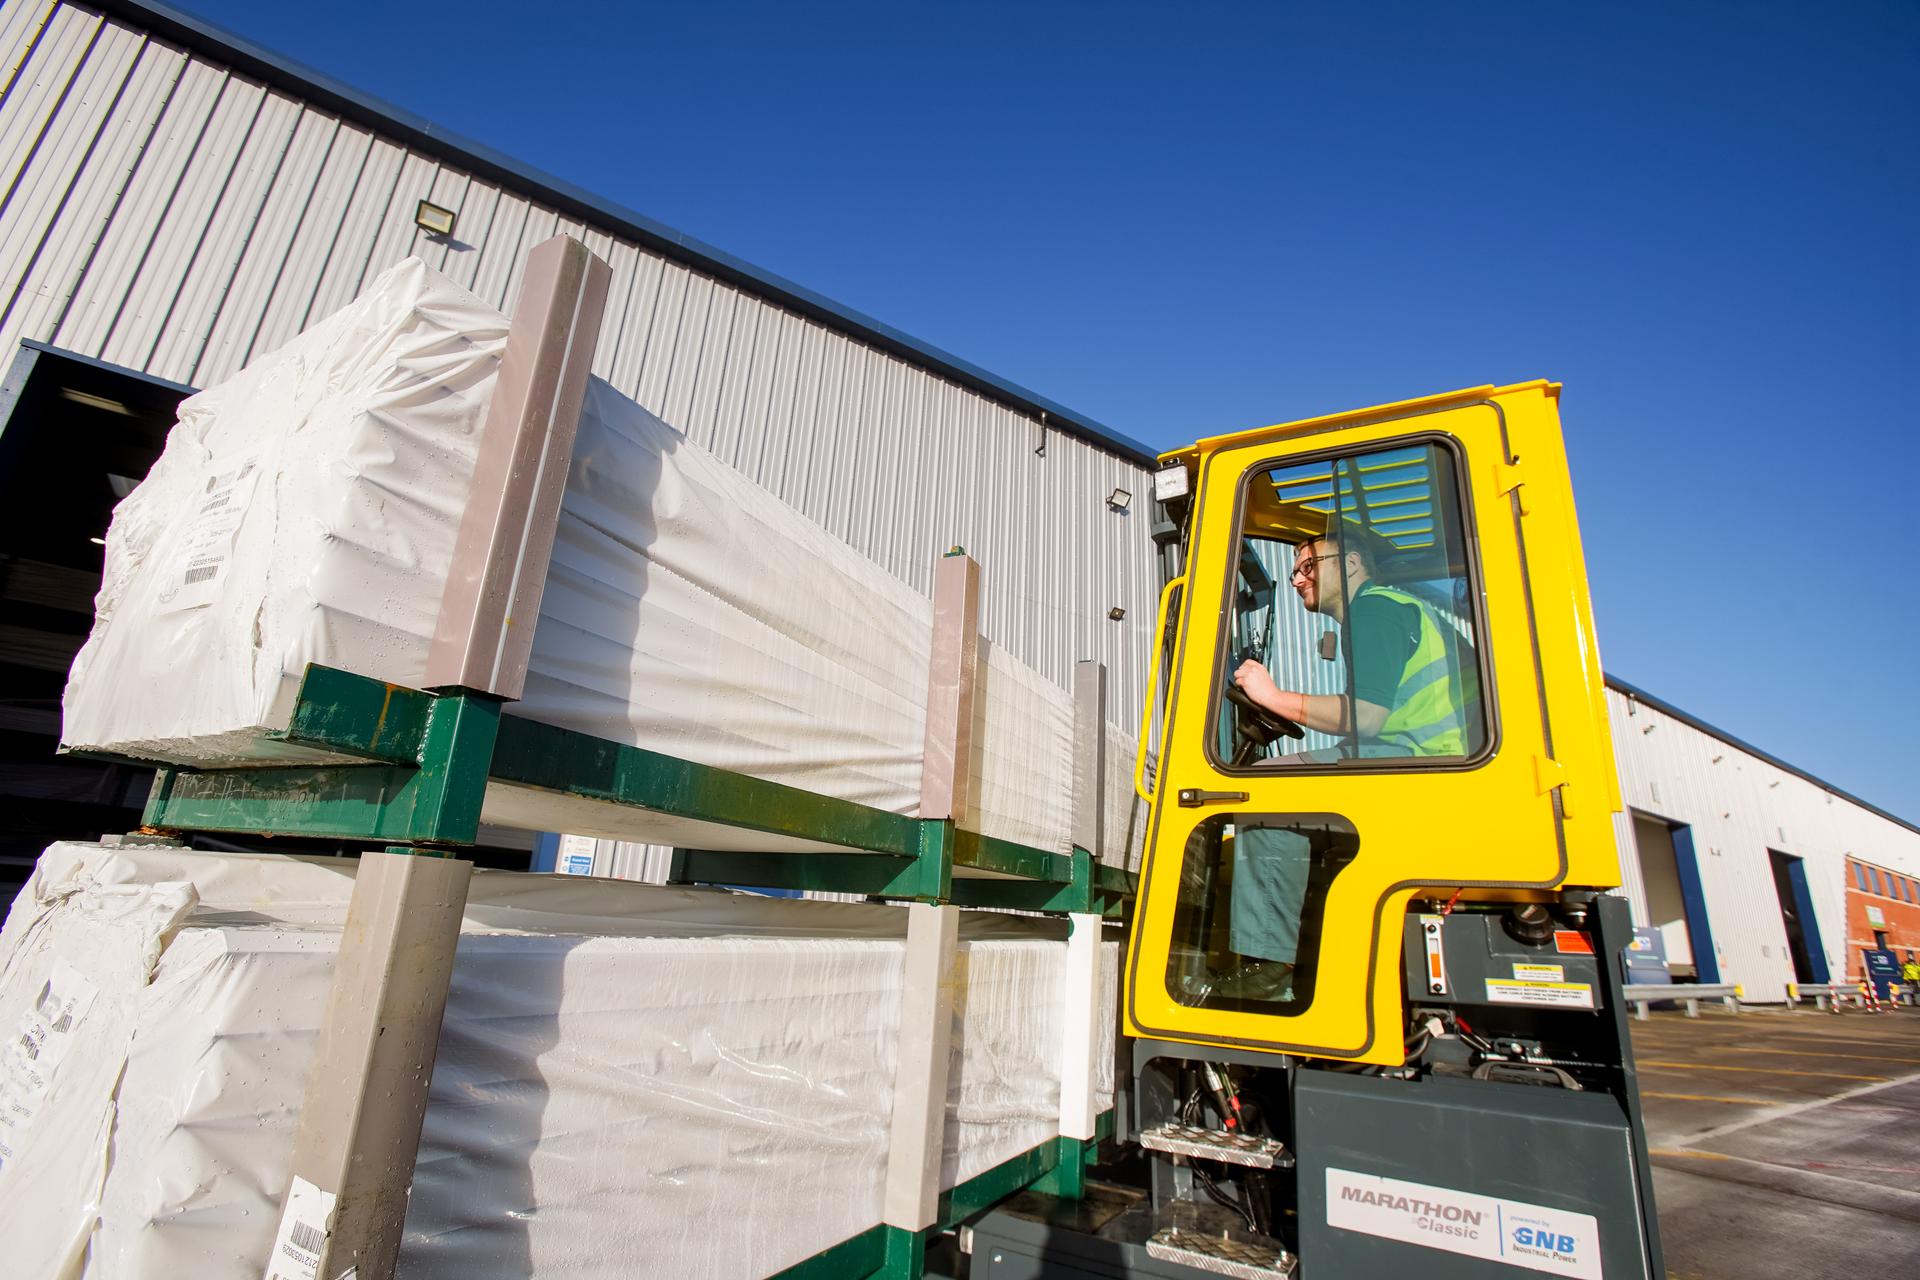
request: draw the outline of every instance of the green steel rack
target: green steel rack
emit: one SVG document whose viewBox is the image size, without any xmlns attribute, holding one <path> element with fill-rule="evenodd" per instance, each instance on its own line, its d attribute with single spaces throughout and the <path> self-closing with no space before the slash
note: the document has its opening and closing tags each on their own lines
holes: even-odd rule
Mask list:
<svg viewBox="0 0 1920 1280">
<path fill-rule="evenodd" d="M 1113 1134 L 1114 1113 L 1110 1110 L 1100 1116 L 1095 1138 L 1087 1142 L 1062 1137 L 1039 1145 L 942 1193 L 935 1232 L 952 1229 L 1023 1190 L 1035 1190 L 1065 1198 L 1079 1199 L 1084 1192 L 1086 1168 L 1092 1163 L 1093 1148 Z M 923 1274 L 928 1233 L 916 1233 L 879 1225 L 776 1274 L 771 1280 L 845 1280 L 848 1276 L 868 1280 L 915 1280 Z"/>
<path fill-rule="evenodd" d="M 1053 852 L 958 829 L 952 821 L 919 819 L 503 714 L 501 701 L 465 690 L 426 692 L 314 664 L 304 675 L 288 728 L 271 736 L 280 744 L 351 758 L 361 763 L 269 764 L 211 770 L 160 764 L 142 823 L 156 833 L 210 832 L 380 842 L 431 855 L 474 844 L 489 781 L 547 790 L 663 814 L 841 847 L 850 852 L 758 853 L 683 850 L 677 881 L 842 892 L 961 905 L 1119 916 L 1132 893 L 1132 876 L 1096 861 L 1088 849 Z"/>
<path fill-rule="evenodd" d="M 913 901 L 1121 917 L 1133 895 L 1133 878 L 1077 847 L 1064 854 L 988 837 L 945 820 L 918 819 L 504 714 L 502 700 L 461 688 L 426 692 L 314 664 L 305 671 L 288 727 L 271 737 L 276 743 L 354 761 L 199 769 L 161 763 L 144 815 L 144 830 L 170 836 L 196 832 L 318 838 L 387 844 L 393 852 L 449 857 L 477 840 L 483 799 L 490 781 L 535 788 L 716 824 L 837 846 L 847 852 L 765 853 L 681 850 L 674 861 L 676 882 L 846 892 Z M 1109 1110 L 1094 1139 L 1053 1139 L 942 1194 L 938 1224 L 923 1233 L 879 1225 L 781 1273 L 783 1280 L 865 1277 L 912 1280 L 922 1275 L 928 1238 L 1029 1187 L 1077 1198 L 1094 1149 L 1113 1129 Z"/>
</svg>

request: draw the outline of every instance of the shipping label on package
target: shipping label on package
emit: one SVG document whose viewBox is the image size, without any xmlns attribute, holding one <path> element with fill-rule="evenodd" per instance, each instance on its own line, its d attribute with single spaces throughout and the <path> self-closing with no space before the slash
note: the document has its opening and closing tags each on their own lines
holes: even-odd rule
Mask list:
<svg viewBox="0 0 1920 1280">
<path fill-rule="evenodd" d="M 168 577 L 160 591 L 159 604 L 161 612 L 182 611 L 212 603 L 228 570 L 236 536 L 261 470 L 258 458 L 250 456 L 209 476 L 197 499 L 183 536 L 181 553 L 167 569 Z"/>
<path fill-rule="evenodd" d="M 32 1005 L 26 1010 L 5 1045 L 0 1047 L 0 1175 L 6 1171 L 50 1086 L 53 1075 L 71 1045 L 76 1027 L 84 1018 L 98 992 L 94 985 L 62 961 L 42 986 Z"/>
</svg>

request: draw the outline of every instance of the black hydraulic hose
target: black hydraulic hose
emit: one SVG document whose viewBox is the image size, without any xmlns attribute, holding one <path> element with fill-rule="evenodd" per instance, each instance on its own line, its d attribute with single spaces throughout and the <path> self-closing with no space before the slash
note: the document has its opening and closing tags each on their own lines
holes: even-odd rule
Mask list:
<svg viewBox="0 0 1920 1280">
<path fill-rule="evenodd" d="M 1189 1165 L 1197 1181 L 1208 1196 L 1218 1204 L 1234 1212 L 1245 1221 L 1250 1230 L 1260 1233 L 1253 1214 L 1245 1205 L 1229 1197 L 1219 1189 L 1210 1175 L 1197 1162 Z"/>
<path fill-rule="evenodd" d="M 1188 1167 L 1207 1196 L 1219 1205 L 1233 1212 L 1246 1222 L 1249 1230 L 1264 1234 L 1256 1223 L 1254 1215 L 1248 1206 L 1226 1195 L 1200 1162 L 1200 1158 L 1189 1158 Z M 1192 1081 L 1192 1088 L 1186 1094 L 1181 1110 L 1181 1122 L 1197 1127 L 1203 1118 L 1202 1113 L 1204 1078 L 1202 1072 L 1189 1068 L 1183 1068 L 1183 1075 Z"/>
</svg>

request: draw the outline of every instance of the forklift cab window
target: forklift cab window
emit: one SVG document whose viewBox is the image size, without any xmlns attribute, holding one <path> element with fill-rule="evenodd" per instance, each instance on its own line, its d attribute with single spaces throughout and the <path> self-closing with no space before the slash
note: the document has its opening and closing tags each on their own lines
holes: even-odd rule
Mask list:
<svg viewBox="0 0 1920 1280">
<path fill-rule="evenodd" d="M 1452 449 L 1438 440 L 1253 469 L 1240 496 L 1240 537 L 1219 657 L 1221 698 L 1208 745 L 1220 770 L 1247 778 L 1255 811 L 1212 816 L 1194 829 L 1185 852 L 1182 895 L 1168 977 L 1169 990 L 1180 1002 L 1297 1015 L 1311 1001 L 1323 906 L 1335 877 L 1360 851 L 1361 835 L 1344 816 L 1323 812 L 1279 812 L 1277 782 L 1298 775 L 1300 800 L 1309 802 L 1311 773 L 1470 767 L 1486 754 L 1490 733 L 1480 689 L 1479 599 Z"/>
<path fill-rule="evenodd" d="M 1229 769 L 1333 766 L 1365 760 L 1387 768 L 1460 763 L 1481 753 L 1488 736 L 1480 688 L 1476 600 L 1452 452 L 1432 443 L 1253 470 L 1242 497 L 1236 585 L 1221 655 L 1221 712 L 1215 749 L 1218 763 Z"/>
</svg>

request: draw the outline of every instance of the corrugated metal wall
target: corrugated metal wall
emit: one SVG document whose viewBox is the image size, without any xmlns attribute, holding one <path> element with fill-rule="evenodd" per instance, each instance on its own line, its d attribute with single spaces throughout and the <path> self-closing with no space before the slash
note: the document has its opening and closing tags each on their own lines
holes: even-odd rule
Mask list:
<svg viewBox="0 0 1920 1280">
<path fill-rule="evenodd" d="M 512 308 L 526 251 L 557 232 L 578 236 L 612 264 L 615 278 L 594 371 L 919 590 L 931 591 L 931 563 L 951 545 L 964 545 L 984 566 L 983 632 L 1065 688 L 1078 658 L 1108 663 L 1111 717 L 1130 728 L 1137 720 L 1156 585 L 1144 510 L 1149 476 L 1136 464 L 844 334 L 477 178 L 99 14 L 46 0 L 10 0 L 0 11 L 0 353 L 28 337 L 176 381 L 209 386 L 352 298 L 374 274 L 415 253 L 505 311 Z M 422 197 L 458 212 L 452 243 L 430 240 L 412 224 Z M 1128 514 L 1109 510 L 1105 498 L 1118 487 L 1139 497 Z"/>
<path fill-rule="evenodd" d="M 1607 698 L 1625 805 L 1631 810 L 1690 827 L 1713 939 L 1718 950 L 1723 981 L 1742 983 L 1755 1001 L 1780 1000 L 1794 976 L 1768 855 L 1770 849 L 1803 859 L 1823 947 L 1835 980 L 1846 971 L 1845 860 L 1850 854 L 1911 875 L 1920 874 L 1920 834 L 1611 687 Z M 1623 875 L 1637 924 L 1647 924 L 1647 905 L 1629 812 L 1615 818 Z"/>
</svg>

